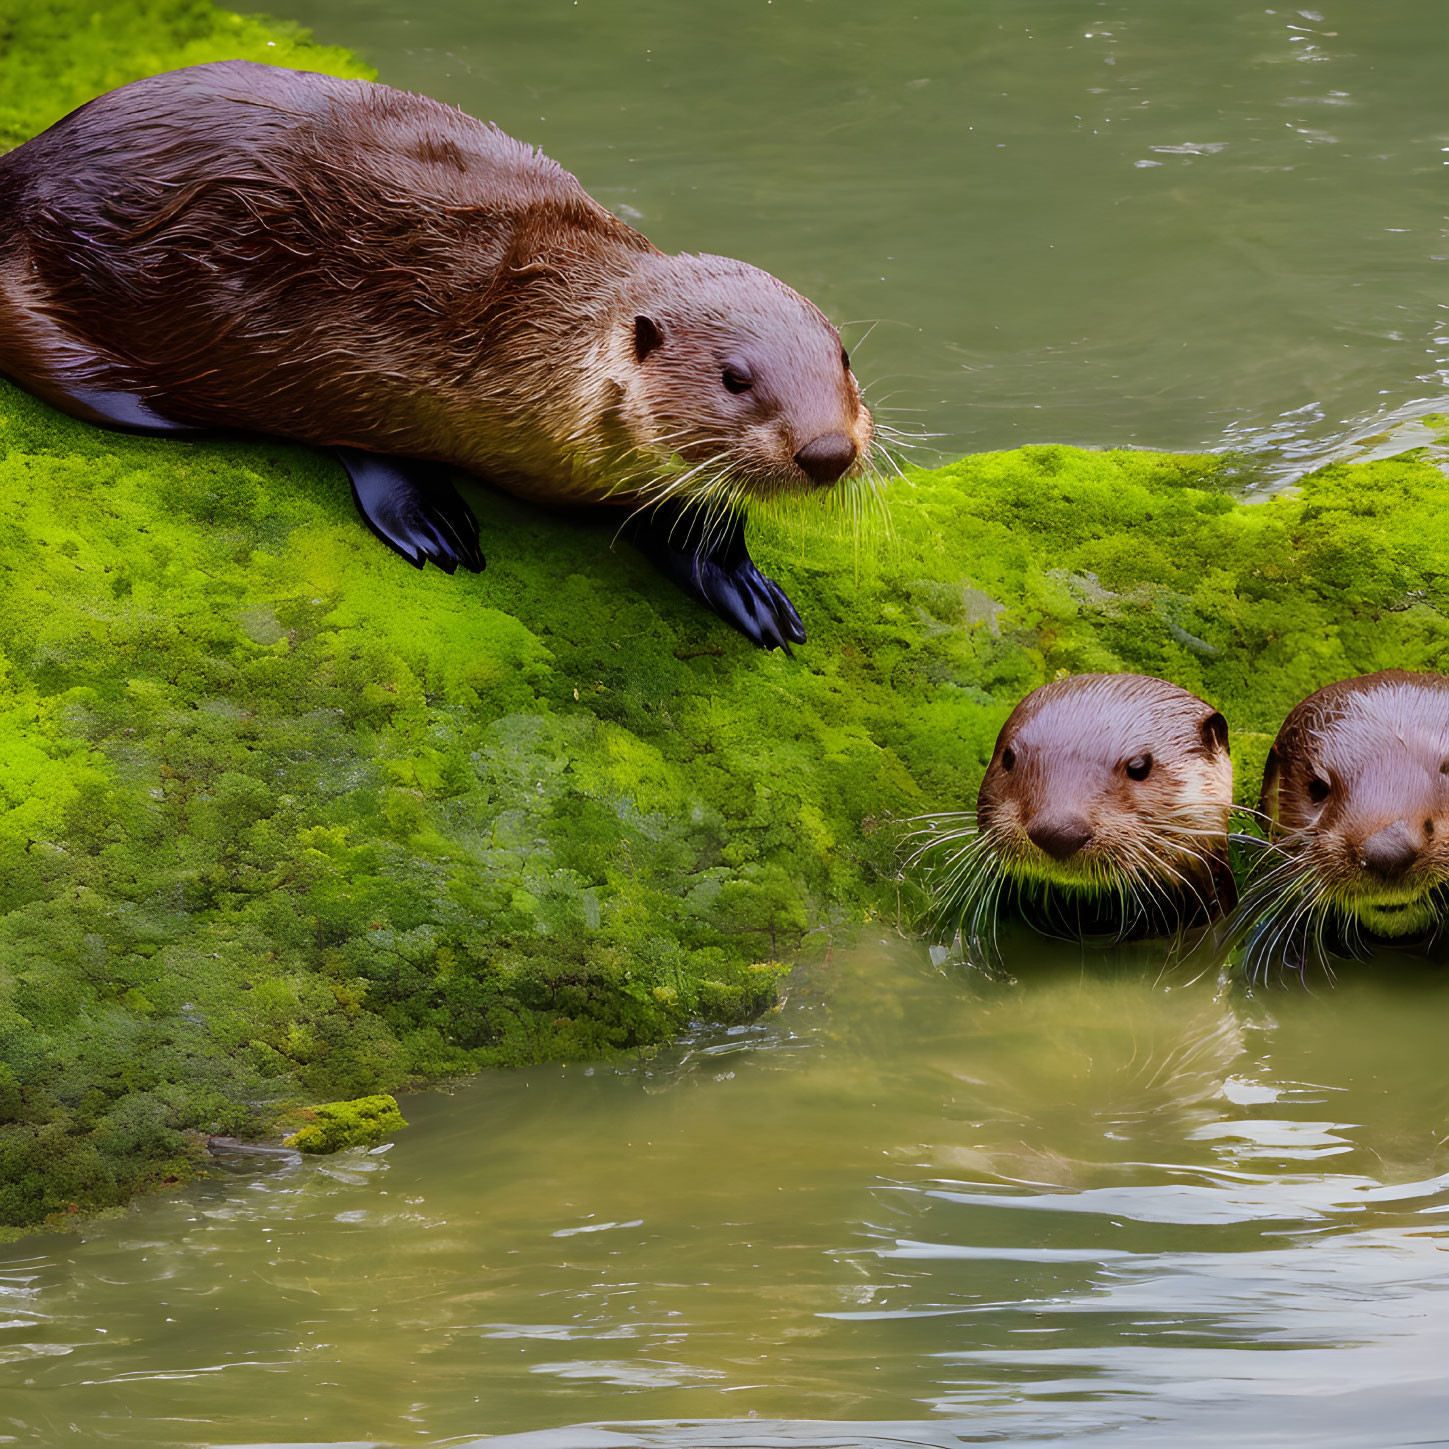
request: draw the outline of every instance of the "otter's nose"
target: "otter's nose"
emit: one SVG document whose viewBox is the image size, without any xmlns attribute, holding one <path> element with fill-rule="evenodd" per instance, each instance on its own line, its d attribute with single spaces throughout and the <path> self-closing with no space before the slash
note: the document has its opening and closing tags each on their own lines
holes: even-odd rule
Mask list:
<svg viewBox="0 0 1449 1449">
<path fill-rule="evenodd" d="M 797 452 L 794 459 L 798 466 L 817 484 L 826 485 L 834 483 L 848 470 L 855 460 L 857 452 L 855 443 L 843 433 L 831 433 L 818 437 Z"/>
<path fill-rule="evenodd" d="M 1034 822 L 1027 830 L 1028 837 L 1045 853 L 1059 862 L 1067 861 L 1091 840 L 1093 832 L 1089 822 L 1079 818 L 1056 818 Z"/>
<path fill-rule="evenodd" d="M 1359 850 L 1359 862 L 1362 867 L 1385 879 L 1392 880 L 1402 877 L 1416 861 L 1419 851 L 1419 844 L 1405 821 L 1400 820 L 1376 833 L 1363 842 Z"/>
</svg>

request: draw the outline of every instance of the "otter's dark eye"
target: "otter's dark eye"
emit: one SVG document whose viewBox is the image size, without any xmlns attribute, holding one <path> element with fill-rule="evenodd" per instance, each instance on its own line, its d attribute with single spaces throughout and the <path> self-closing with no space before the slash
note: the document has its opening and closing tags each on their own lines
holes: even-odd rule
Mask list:
<svg viewBox="0 0 1449 1449">
<path fill-rule="evenodd" d="M 1125 769 L 1128 776 L 1135 781 L 1141 781 L 1146 779 L 1150 773 L 1153 765 L 1153 758 L 1149 753 L 1132 758 L 1126 762 Z"/>
<path fill-rule="evenodd" d="M 851 368 L 851 364 L 849 355 L 847 351 L 842 348 L 841 355 L 841 360 L 845 371 L 849 372 Z"/>
<path fill-rule="evenodd" d="M 1016 756 L 1013 750 L 1008 746 L 1003 752 L 1001 758 L 1001 764 L 1003 769 L 1008 772 L 1012 770 L 1016 762 Z"/>
<path fill-rule="evenodd" d="M 1445 760 L 1440 767 L 1440 774 L 1449 775 L 1449 760 Z"/>
<path fill-rule="evenodd" d="M 722 381 L 726 389 L 733 394 L 740 394 L 750 391 L 754 385 L 754 380 L 747 370 L 734 365 L 726 365 L 722 371 Z"/>
<path fill-rule="evenodd" d="M 1315 775 L 1310 780 L 1307 787 L 1307 793 L 1313 804 L 1322 804 L 1329 794 L 1331 789 L 1330 783 Z"/>
</svg>

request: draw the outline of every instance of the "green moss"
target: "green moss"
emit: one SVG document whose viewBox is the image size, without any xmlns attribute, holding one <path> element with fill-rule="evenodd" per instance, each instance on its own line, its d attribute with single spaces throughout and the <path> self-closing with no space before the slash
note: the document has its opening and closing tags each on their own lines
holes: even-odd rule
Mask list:
<svg viewBox="0 0 1449 1449">
<path fill-rule="evenodd" d="M 752 547 L 799 604 L 812 636 L 794 660 L 758 652 L 660 580 L 609 528 L 532 510 L 474 488 L 489 567 L 479 578 L 407 569 L 359 524 L 340 468 L 324 456 L 278 443 L 163 443 L 93 429 L 0 387 L 0 1224 L 28 1224 L 110 1202 L 189 1167 L 202 1133 L 261 1134 L 303 1103 L 355 1099 L 478 1068 L 646 1049 L 695 1020 L 743 1021 L 765 1009 L 805 931 L 896 909 L 891 817 L 970 805 L 997 730 L 1020 695 L 1062 671 L 1135 669 L 1177 680 L 1226 711 L 1241 761 L 1254 765 L 1290 704 L 1324 681 L 1387 665 L 1438 666 L 1449 641 L 1448 481 L 1416 457 L 1323 470 L 1293 497 L 1245 508 L 1232 501 L 1232 461 L 1042 447 L 974 458 L 894 487 L 895 541 L 875 552 L 757 519 Z M 263 54 L 270 31 L 188 3 L 136 6 L 130 26 L 91 26 L 89 9 L 0 3 L 7 134 L 17 138 L 103 85 L 212 54 Z M 349 69 L 293 33 L 283 38 L 289 63 Z"/>
<path fill-rule="evenodd" d="M 1445 657 L 1447 551 L 1437 532 L 1449 482 L 1415 457 L 1323 470 L 1294 496 L 1245 508 L 1224 494 L 1215 460 L 1041 448 L 974 458 L 898 486 L 895 543 L 856 562 L 850 544 L 757 528 L 756 550 L 798 600 L 813 635 L 794 661 L 755 651 L 658 579 L 607 531 L 474 491 L 491 565 L 478 579 L 405 569 L 357 523 L 341 471 L 323 456 L 273 443 L 186 444 L 135 439 L 82 426 L 7 388 L 0 399 L 0 1044 L 7 1222 L 113 1201 L 184 1163 L 194 1132 L 263 1132 L 298 1102 L 362 1096 L 485 1066 L 618 1053 L 659 1041 L 694 1019 L 745 1020 L 770 1004 L 780 970 L 809 928 L 894 908 L 890 817 L 970 804 L 997 729 L 1021 694 L 1061 671 L 1135 668 L 1177 680 L 1224 708 L 1233 726 L 1249 802 L 1269 736 L 1295 699 L 1327 680 L 1390 664 L 1433 666 Z"/>
<path fill-rule="evenodd" d="M 298 1114 L 306 1123 L 285 1139 L 285 1144 L 307 1154 L 330 1154 L 350 1147 L 375 1145 L 407 1126 L 395 1098 L 389 1095 L 370 1095 L 348 1101 L 318 1104 Z"/>
</svg>

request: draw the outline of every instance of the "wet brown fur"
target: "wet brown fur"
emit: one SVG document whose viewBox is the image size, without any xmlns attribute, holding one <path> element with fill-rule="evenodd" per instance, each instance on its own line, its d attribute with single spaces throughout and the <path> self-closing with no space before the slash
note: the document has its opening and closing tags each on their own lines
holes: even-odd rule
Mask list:
<svg viewBox="0 0 1449 1449">
<path fill-rule="evenodd" d="M 1268 821 L 1279 851 L 1306 866 L 1318 891 L 1333 899 L 1376 933 L 1391 936 L 1423 930 L 1436 923 L 1425 915 L 1424 897 L 1449 881 L 1449 676 L 1392 670 L 1333 683 L 1299 703 L 1285 719 L 1268 756 L 1259 808 Z"/>
<path fill-rule="evenodd" d="M 1021 701 L 1002 729 L 978 794 L 977 825 L 1007 867 L 1057 885 L 1090 887 L 1125 875 L 1167 890 L 1182 890 L 1201 920 L 1232 907 L 1236 896 L 1227 859 L 1227 832 L 1232 800 L 1232 772 L 1225 718 L 1209 704 L 1164 680 L 1131 674 L 1068 677 L 1038 688 Z"/>
<path fill-rule="evenodd" d="M 455 464 L 544 503 L 625 502 L 648 490 L 671 453 L 708 470 L 725 465 L 757 493 L 815 487 L 793 455 L 821 434 L 846 433 L 864 460 L 872 426 L 834 329 L 810 303 L 770 275 L 728 258 L 665 255 L 593 200 L 559 164 L 487 124 L 429 99 L 375 84 L 229 61 L 147 79 L 99 98 L 0 160 L 0 371 L 61 408 L 102 421 L 66 395 L 77 386 L 137 394 L 173 422 L 257 431 Z M 755 390 L 736 398 L 720 385 L 721 367 L 742 353 L 759 377 Z M 648 315 L 664 342 L 641 358 L 634 317 Z"/>
</svg>

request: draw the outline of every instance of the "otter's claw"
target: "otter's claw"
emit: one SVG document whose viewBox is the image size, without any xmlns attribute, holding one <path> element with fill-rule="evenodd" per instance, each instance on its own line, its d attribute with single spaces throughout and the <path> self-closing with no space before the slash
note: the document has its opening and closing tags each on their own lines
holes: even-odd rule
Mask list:
<svg viewBox="0 0 1449 1449">
<path fill-rule="evenodd" d="M 779 648 L 790 654 L 790 644 L 806 642 L 804 628 L 790 600 L 773 580 L 762 574 L 748 557 L 732 568 L 724 568 L 708 556 L 696 556 L 693 561 L 693 593 L 722 618 L 763 648 Z"/>
<path fill-rule="evenodd" d="M 340 446 L 335 450 L 351 480 L 354 500 L 369 528 L 392 549 L 420 569 L 429 560 L 451 575 L 460 564 L 476 573 L 483 569 L 484 561 L 479 544 L 478 524 L 470 508 L 447 480 L 443 468 L 418 460 L 389 457 Z"/>
<path fill-rule="evenodd" d="M 745 547 L 743 519 L 735 516 L 721 526 L 706 530 L 701 519 L 683 507 L 660 506 L 632 518 L 625 532 L 665 576 L 759 646 L 791 653 L 790 645 L 806 642 L 806 633 L 796 610 L 778 583 L 759 572 Z"/>
</svg>

